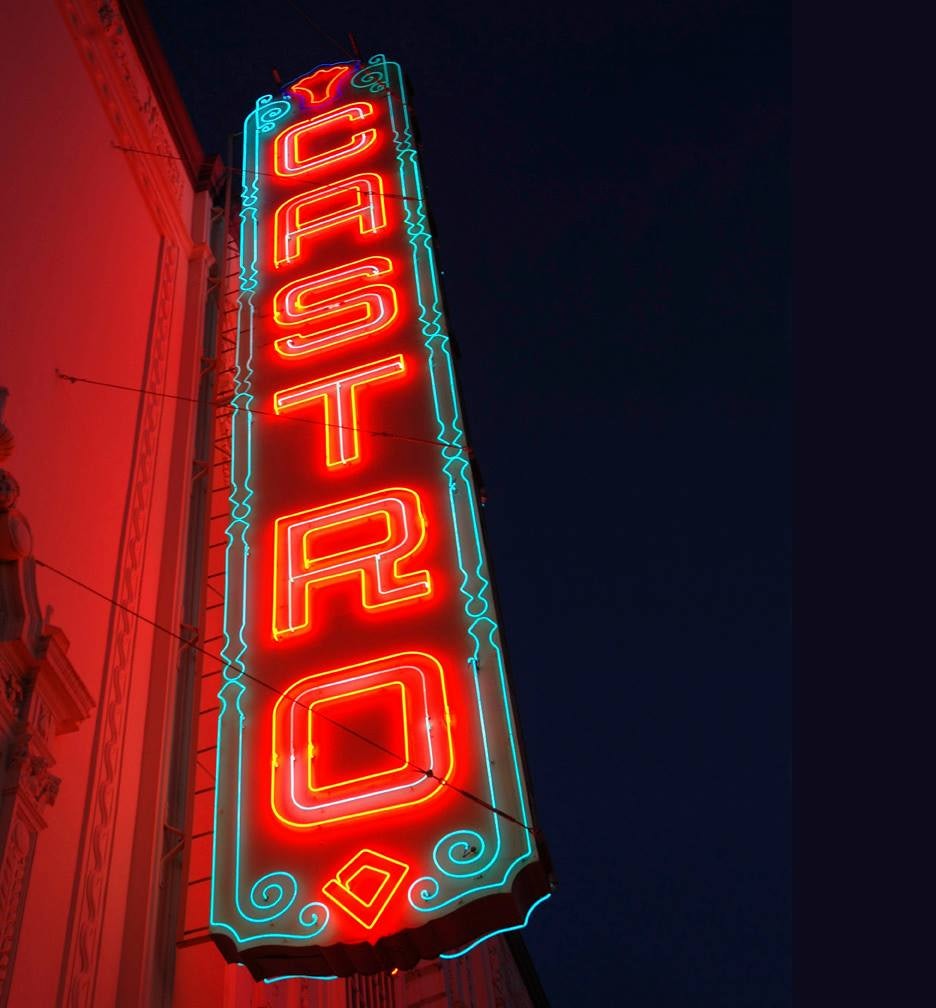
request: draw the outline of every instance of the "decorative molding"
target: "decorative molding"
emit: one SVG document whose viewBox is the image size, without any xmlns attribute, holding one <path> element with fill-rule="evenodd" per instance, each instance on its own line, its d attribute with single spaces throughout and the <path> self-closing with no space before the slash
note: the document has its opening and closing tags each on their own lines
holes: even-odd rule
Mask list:
<svg viewBox="0 0 936 1008">
<path fill-rule="evenodd" d="M 15 445 L 15 440 L 11 431 L 2 421 L 6 400 L 9 394 L 7 388 L 0 388 L 0 462 L 3 462 L 11 455 Z"/>
<path fill-rule="evenodd" d="M 158 100 L 190 183 L 198 190 L 218 182 L 222 174 L 218 156 L 207 160 L 200 142 L 148 14 L 144 0 L 119 0 L 119 8 L 135 51 Z"/>
<path fill-rule="evenodd" d="M 100 701 L 90 768 L 87 799 L 60 986 L 60 1002 L 70 1008 L 93 1005 L 94 992 L 113 842 L 136 638 L 137 620 L 132 614 L 139 608 L 157 452 L 164 400 L 160 394 L 165 388 L 172 310 L 179 267 L 179 248 L 162 240 L 148 350 L 140 398 L 127 505 L 124 516 L 114 596 L 119 604 L 112 609 L 102 681 Z"/>
<path fill-rule="evenodd" d="M 138 38 L 141 20 L 135 16 L 133 31 L 128 28 L 120 4 L 106 0 L 59 0 L 59 5 L 120 146 L 133 149 L 114 155 L 126 159 L 162 237 L 156 294 L 134 445 L 128 496 L 118 556 L 114 595 L 120 604 L 135 612 L 139 603 L 163 401 L 171 326 L 171 314 L 181 255 L 189 256 L 193 245 L 187 208 L 183 214 L 183 200 L 188 184 L 162 104 L 151 77 L 152 65 L 141 59 Z M 74 1008 L 93 1004 L 119 796 L 120 777 L 136 638 L 136 620 L 125 610 L 114 607 L 109 628 L 83 824 L 57 1003 Z"/>
<path fill-rule="evenodd" d="M 28 874 L 35 835 L 22 820 L 15 820 L 10 829 L 0 865 L 0 1004 L 5 1004 L 9 991 L 9 982 L 12 972 L 24 886 Z"/>
<path fill-rule="evenodd" d="M 97 8 L 97 16 L 110 45 L 115 64 L 119 69 L 121 81 L 144 121 L 151 146 L 146 149 L 159 153 L 165 165 L 165 172 L 176 200 L 181 200 L 183 189 L 183 172 L 177 152 L 153 89 L 131 40 L 116 3 L 104 2 Z"/>
<path fill-rule="evenodd" d="M 41 615 L 35 583 L 35 562 L 30 554 L 31 536 L 15 535 L 17 521 L 29 531 L 24 517 L 12 509 L 18 498 L 17 494 L 0 496 L 0 1008 L 7 1004 L 18 935 L 21 929 L 33 854 L 39 832 L 46 827 L 43 810 L 55 802 L 62 780 L 49 771 L 55 763 L 52 747 L 54 736 L 74 729 L 90 712 L 93 700 L 67 657 L 68 641 L 61 629 L 49 625 L 51 608 Z M 13 439 L 2 418 L 8 390 L 0 388 L 0 448 L 4 460 L 12 451 Z M 10 476 L 5 485 L 16 485 Z"/>
<path fill-rule="evenodd" d="M 39 669 L 38 688 L 47 704 L 50 723 L 54 724 L 55 735 L 77 731 L 80 722 L 88 717 L 95 702 L 67 657 L 69 642 L 59 627 L 47 626 L 45 633 L 46 646 L 45 661 Z"/>
<path fill-rule="evenodd" d="M 13 654 L 7 654 L 8 648 L 0 648 L 0 715 L 3 719 L 2 723 L 5 743 L 7 731 L 18 719 L 27 684 L 22 672 L 22 664 L 16 660 Z"/>
<path fill-rule="evenodd" d="M 187 251 L 191 243 L 188 212 L 182 213 L 182 197 L 188 183 L 159 102 L 134 45 L 117 3 L 98 0 L 59 0 L 59 5 L 115 134 L 115 144 L 131 150 L 114 150 L 114 156 L 125 158 L 155 219 L 159 232 Z"/>
</svg>

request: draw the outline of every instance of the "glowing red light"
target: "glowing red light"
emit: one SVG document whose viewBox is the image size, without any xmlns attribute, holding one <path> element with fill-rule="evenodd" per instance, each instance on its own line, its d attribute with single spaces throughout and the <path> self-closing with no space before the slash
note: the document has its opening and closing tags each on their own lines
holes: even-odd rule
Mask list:
<svg viewBox="0 0 936 1008">
<path fill-rule="evenodd" d="M 275 522 L 273 638 L 278 639 L 313 628 L 313 596 L 339 581 L 356 580 L 360 583 L 362 605 L 366 610 L 395 605 L 430 595 L 433 581 L 428 570 L 408 570 L 406 562 L 425 545 L 426 523 L 419 494 L 408 488 L 389 488 L 277 518 Z M 319 544 L 337 532 L 338 538 L 330 552 Z M 378 538 L 373 538 L 373 526 L 379 526 Z"/>
<path fill-rule="evenodd" d="M 413 651 L 380 657 L 304 677 L 288 687 L 274 705 L 272 716 L 271 805 L 278 820 L 292 827 L 315 827 L 422 804 L 437 795 L 454 769 L 452 725 L 442 662 L 428 653 Z"/>
<path fill-rule="evenodd" d="M 319 68 L 292 84 L 289 90 L 299 96 L 302 101 L 309 105 L 316 105 L 324 103 L 333 97 L 340 81 L 349 74 L 352 68 L 349 64 Z"/>
<path fill-rule="evenodd" d="M 323 377 L 274 393 L 274 408 L 277 413 L 285 413 L 321 401 L 324 407 L 325 423 L 325 454 L 327 467 L 331 468 L 359 461 L 361 457 L 358 417 L 358 397 L 365 387 L 400 377 L 406 372 L 402 354 Z"/>
<path fill-rule="evenodd" d="M 322 891 L 344 911 L 368 930 L 372 929 L 385 911 L 392 897 L 409 871 L 409 866 L 403 862 L 369 849 L 362 849 L 337 872 L 334 878 L 325 883 Z M 373 890 L 367 895 L 362 895 L 368 888 Z M 374 875 L 378 881 L 374 889 Z"/>
<path fill-rule="evenodd" d="M 345 178 L 293 196 L 279 205 L 274 212 L 274 263 L 277 267 L 295 261 L 304 251 L 307 258 L 309 254 L 303 243 L 327 230 L 356 224 L 358 234 L 374 234 L 387 226 L 383 192 L 384 188 L 382 176 L 372 171 Z"/>
<path fill-rule="evenodd" d="M 283 357 L 296 358 L 333 348 L 352 340 L 359 340 L 382 331 L 392 324 L 398 313 L 397 295 L 393 286 L 383 283 L 368 283 L 362 286 L 357 282 L 380 276 L 387 276 L 393 272 L 392 260 L 384 256 L 373 256 L 291 281 L 278 289 L 273 298 L 274 321 L 278 327 L 303 327 L 301 333 L 282 336 L 275 341 L 276 350 Z"/>
<path fill-rule="evenodd" d="M 316 141 L 323 130 L 345 119 L 354 123 L 374 118 L 374 108 L 369 102 L 356 102 L 301 122 L 282 131 L 274 141 L 274 170 L 277 175 L 284 177 L 306 174 L 331 165 L 340 160 L 356 156 L 367 150 L 377 139 L 377 131 L 371 128 L 353 134 L 347 143 L 323 152 L 311 153 L 307 151 L 311 141 Z"/>
</svg>

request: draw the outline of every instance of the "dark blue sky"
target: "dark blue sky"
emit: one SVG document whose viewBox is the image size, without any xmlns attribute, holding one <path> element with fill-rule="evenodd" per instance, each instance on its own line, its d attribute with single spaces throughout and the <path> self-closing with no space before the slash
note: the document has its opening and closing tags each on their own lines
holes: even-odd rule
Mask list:
<svg viewBox="0 0 936 1008">
<path fill-rule="evenodd" d="M 782 2 L 572 4 L 551 10 L 533 3 L 295 3 L 150 1 L 147 5 L 204 146 L 221 153 L 277 67 L 284 80 L 343 55 L 302 14 L 343 45 L 352 31 L 364 56 L 382 52 L 402 63 L 411 80 L 451 328 L 461 347 L 460 374 L 472 441 L 487 488 L 488 541 L 542 828 L 551 849 L 560 887 L 527 928 L 526 939 L 554 1006 L 617 1004 L 770 1008 L 790 1002 L 790 140 L 790 15 Z"/>
</svg>

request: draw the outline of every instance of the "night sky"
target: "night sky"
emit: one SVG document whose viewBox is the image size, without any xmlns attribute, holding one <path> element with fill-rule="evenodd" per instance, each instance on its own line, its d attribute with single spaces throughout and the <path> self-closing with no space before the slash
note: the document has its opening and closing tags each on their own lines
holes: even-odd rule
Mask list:
<svg viewBox="0 0 936 1008">
<path fill-rule="evenodd" d="M 460 375 L 471 440 L 485 482 L 488 544 L 540 822 L 554 861 L 560 889 L 534 916 L 524 936 L 554 1006 L 772 1006 L 790 1002 L 790 139 L 790 15 L 783 2 L 569 4 L 558 9 L 510 0 L 503 4 L 346 2 L 333 4 L 149 0 L 147 6 L 205 150 L 223 154 L 259 95 L 271 92 L 273 67 L 286 81 L 317 65 L 346 58 L 349 31 L 365 57 L 380 52 L 400 62 L 409 76 L 452 331 L 461 348 Z"/>
</svg>

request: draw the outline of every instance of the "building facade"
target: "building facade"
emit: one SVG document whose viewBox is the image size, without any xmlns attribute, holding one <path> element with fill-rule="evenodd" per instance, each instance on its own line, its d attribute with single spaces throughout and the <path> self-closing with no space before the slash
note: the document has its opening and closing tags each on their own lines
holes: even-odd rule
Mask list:
<svg viewBox="0 0 936 1008">
<path fill-rule="evenodd" d="M 3 783 L 0 830 L 0 1005 L 130 1006 L 532 1005 L 546 1002 L 518 934 L 499 935 L 456 960 L 423 962 L 411 972 L 326 982 L 296 979 L 257 985 L 244 967 L 227 965 L 207 933 L 207 912 L 217 660 L 223 551 L 218 548 L 227 519 L 230 368 L 237 252 L 230 226 L 230 187 L 220 160 L 205 158 L 140 2 L 43 1 L 9 9 L 0 67 L 12 121 L 6 133 L 7 268 L 0 273 L 5 324 L 0 343 L 0 467 L 0 719 Z"/>
</svg>

